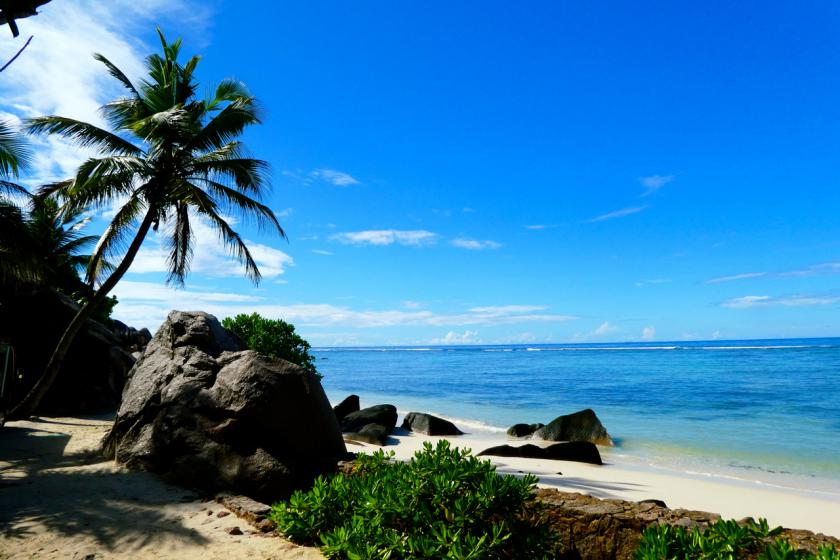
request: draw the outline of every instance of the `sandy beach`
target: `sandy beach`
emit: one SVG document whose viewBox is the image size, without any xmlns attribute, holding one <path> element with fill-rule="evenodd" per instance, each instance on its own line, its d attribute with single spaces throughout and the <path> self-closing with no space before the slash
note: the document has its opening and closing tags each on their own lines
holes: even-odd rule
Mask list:
<svg viewBox="0 0 840 560">
<path fill-rule="evenodd" d="M 265 560 L 299 560 L 323 558 L 316 549 L 297 546 L 277 536 L 261 534 L 220 505 L 179 487 L 167 484 L 151 473 L 131 472 L 101 458 L 94 450 L 112 422 L 110 418 L 45 418 L 9 423 L 0 430 L 0 560 L 45 559 L 173 559 L 232 560 L 242 558 Z M 241 534 L 230 534 L 233 527 L 238 527 Z"/>
<path fill-rule="evenodd" d="M 107 559 L 111 558 L 212 559 L 322 559 L 317 549 L 297 546 L 279 537 L 261 534 L 219 504 L 176 486 L 168 485 L 153 474 L 127 471 L 110 461 L 103 461 L 94 450 L 111 423 L 108 418 L 41 418 L 7 424 L 0 433 L 0 560 L 41 558 Z M 771 523 L 840 537 L 840 495 L 770 487 L 760 484 L 733 481 L 611 463 L 607 452 L 604 467 L 571 462 L 510 458 L 490 458 L 502 474 L 532 473 L 540 477 L 540 485 L 609 499 L 640 500 L 654 498 L 664 500 L 668 506 L 717 512 L 728 518 L 766 517 Z M 384 449 L 402 460 L 410 458 L 427 441 L 434 443 L 441 438 L 414 434 L 398 429 Z M 477 451 L 508 441 L 504 435 L 478 433 L 448 438 L 456 445 Z M 369 445 L 348 444 L 348 450 L 369 453 L 381 448 Z M 243 534 L 229 534 L 237 526 Z"/>
<path fill-rule="evenodd" d="M 840 538 L 840 494 L 773 487 L 760 483 L 689 474 L 665 469 L 645 468 L 611 461 L 609 450 L 601 449 L 606 464 L 598 466 L 575 462 L 499 457 L 488 457 L 502 474 L 532 473 L 540 477 L 540 486 L 588 494 L 598 498 L 637 501 L 648 499 L 661 499 L 671 508 L 681 508 L 720 513 L 724 518 L 765 517 L 772 524 L 795 529 L 804 529 Z M 409 433 L 398 429 L 389 445 L 381 449 L 394 452 L 397 459 L 407 460 L 428 441 L 433 443 L 442 438 Z M 510 440 L 504 435 L 480 433 L 446 438 L 457 446 L 466 447 L 477 453 L 491 446 L 505 444 L 519 445 L 534 442 Z M 371 452 L 380 448 L 370 445 L 362 446 L 348 443 L 348 450 L 356 452 Z"/>
</svg>

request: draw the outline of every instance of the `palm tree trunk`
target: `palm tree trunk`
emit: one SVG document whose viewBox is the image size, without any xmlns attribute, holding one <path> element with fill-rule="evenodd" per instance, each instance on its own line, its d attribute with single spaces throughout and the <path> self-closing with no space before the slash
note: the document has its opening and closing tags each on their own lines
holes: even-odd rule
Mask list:
<svg viewBox="0 0 840 560">
<path fill-rule="evenodd" d="M 9 412 L 8 420 L 27 418 L 34 412 L 51 387 L 58 375 L 62 364 L 78 333 L 85 324 L 96 308 L 116 285 L 129 268 L 148 232 L 154 219 L 154 210 L 150 206 L 125 256 L 119 265 L 94 294 L 79 310 L 66 328 L 55 349 L 42 375 L 22 401 Z"/>
</svg>

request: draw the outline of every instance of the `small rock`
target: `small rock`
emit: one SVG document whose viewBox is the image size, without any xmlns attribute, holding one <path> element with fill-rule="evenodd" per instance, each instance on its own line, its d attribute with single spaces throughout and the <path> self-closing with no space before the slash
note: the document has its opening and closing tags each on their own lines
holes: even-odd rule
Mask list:
<svg viewBox="0 0 840 560">
<path fill-rule="evenodd" d="M 227 533 L 231 535 L 242 535 L 243 533 L 241 529 L 237 526 L 236 526 L 226 529 Z"/>
<path fill-rule="evenodd" d="M 642 504 L 652 504 L 663 508 L 667 508 L 668 507 L 664 501 L 657 499 L 645 499 L 647 500 L 642 500 L 637 503 Z"/>
<path fill-rule="evenodd" d="M 216 516 L 216 517 L 221 518 L 225 517 L 231 514 L 227 511 L 219 511 Z"/>
<path fill-rule="evenodd" d="M 518 438 L 529 436 L 539 429 L 544 427 L 544 424 L 540 423 L 532 424 L 518 423 L 507 429 L 507 436 Z"/>
</svg>

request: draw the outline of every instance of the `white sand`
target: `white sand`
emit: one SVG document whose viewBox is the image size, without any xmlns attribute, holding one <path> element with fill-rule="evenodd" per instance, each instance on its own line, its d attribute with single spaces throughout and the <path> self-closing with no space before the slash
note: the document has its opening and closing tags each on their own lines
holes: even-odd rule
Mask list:
<svg viewBox="0 0 840 560">
<path fill-rule="evenodd" d="M 760 483 L 705 476 L 696 476 L 664 469 L 642 468 L 633 465 L 609 464 L 598 466 L 575 462 L 499 457 L 485 457 L 492 460 L 501 474 L 533 473 L 540 478 L 540 486 L 557 488 L 563 491 L 579 492 L 602 498 L 636 501 L 653 498 L 663 500 L 670 508 L 681 508 L 720 513 L 724 518 L 765 517 L 771 524 L 796 529 L 806 529 L 840 538 L 840 494 L 773 487 Z M 470 448 L 475 454 L 491 446 L 503 444 L 520 445 L 534 442 L 509 440 L 503 435 L 479 434 L 447 437 L 454 445 Z M 389 445 L 381 449 L 395 452 L 396 459 L 407 460 L 427 441 L 434 443 L 443 438 L 410 434 L 392 436 L 394 445 Z M 348 450 L 369 453 L 380 448 L 371 445 L 363 446 L 348 444 Z"/>
<path fill-rule="evenodd" d="M 257 533 L 243 520 L 232 514 L 219 518 L 217 514 L 228 510 L 213 502 L 203 501 L 189 491 L 165 483 L 152 474 L 127 471 L 91 452 L 112 423 L 107 419 L 50 418 L 26 422 L 11 422 L 0 430 L 0 560 L 37 559 L 118 559 L 239 560 L 323 559 L 317 549 L 299 547 L 281 538 Z M 238 526 L 244 535 L 230 535 L 227 530 Z"/>
</svg>

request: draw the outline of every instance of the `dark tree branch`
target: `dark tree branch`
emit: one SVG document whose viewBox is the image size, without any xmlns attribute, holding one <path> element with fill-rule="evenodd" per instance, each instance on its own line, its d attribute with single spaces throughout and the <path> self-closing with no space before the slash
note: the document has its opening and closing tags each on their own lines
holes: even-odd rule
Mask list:
<svg viewBox="0 0 840 560">
<path fill-rule="evenodd" d="M 30 36 L 29 38 L 20 50 L 4 65 L 0 68 L 0 72 L 4 71 L 23 51 L 29 45 L 32 40 L 34 36 Z"/>
</svg>

